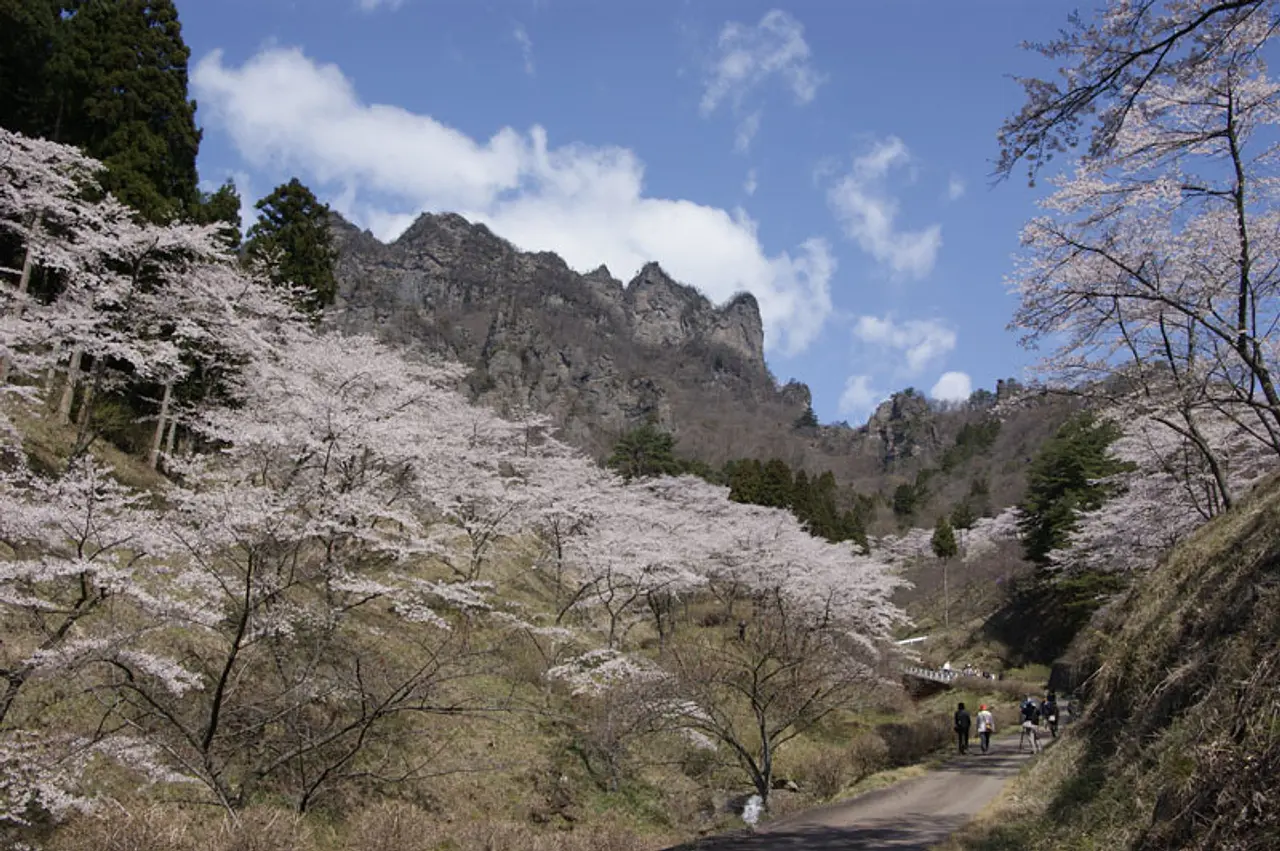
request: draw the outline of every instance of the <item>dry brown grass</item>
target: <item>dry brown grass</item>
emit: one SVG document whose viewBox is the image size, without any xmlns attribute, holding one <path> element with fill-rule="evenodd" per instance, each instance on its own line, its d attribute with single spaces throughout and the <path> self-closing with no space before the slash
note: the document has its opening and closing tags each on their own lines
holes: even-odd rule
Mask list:
<svg viewBox="0 0 1280 851">
<path fill-rule="evenodd" d="M 7 403 L 4 411 L 23 437 L 24 447 L 34 468 L 61 469 L 75 444 L 76 431 L 74 426 L 58 424 L 55 418 L 43 416 L 29 410 L 23 405 Z M 168 480 L 141 460 L 117 448 L 105 440 L 97 439 L 91 445 L 89 451 L 97 460 L 111 467 L 116 478 L 123 483 L 140 490 L 155 490 L 166 484 Z"/>
<path fill-rule="evenodd" d="M 257 807 L 240 814 L 237 820 L 186 811 L 175 807 L 149 806 L 133 812 L 108 812 L 98 817 L 81 817 L 60 830 L 48 847 L 49 851 L 648 851 L 666 841 L 660 838 L 646 838 L 608 819 L 574 830 L 540 830 L 528 824 L 498 819 L 444 819 L 410 803 L 384 802 L 359 811 L 339 829 L 325 828 L 284 810 Z"/>
</svg>

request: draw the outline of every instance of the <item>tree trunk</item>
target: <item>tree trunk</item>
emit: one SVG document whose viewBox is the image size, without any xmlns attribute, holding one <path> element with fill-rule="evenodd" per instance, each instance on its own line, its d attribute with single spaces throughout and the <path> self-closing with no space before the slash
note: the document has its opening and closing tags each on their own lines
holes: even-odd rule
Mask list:
<svg viewBox="0 0 1280 851">
<path fill-rule="evenodd" d="M 165 451 L 166 456 L 173 457 L 175 442 L 177 425 L 176 420 L 170 417 L 167 437 Z"/>
<path fill-rule="evenodd" d="M 944 628 L 949 629 L 949 574 L 948 565 L 949 559 L 943 559 L 944 597 Z"/>
<path fill-rule="evenodd" d="M 77 433 L 76 442 L 70 456 L 69 461 L 76 459 L 87 450 L 95 438 L 95 434 L 92 419 L 93 407 L 101 379 L 104 363 L 101 357 L 97 357 L 94 361 L 89 373 L 90 379 L 85 388 L 77 416 Z"/>
<path fill-rule="evenodd" d="M 28 291 L 33 268 L 33 245 L 39 226 L 39 220 L 37 217 L 32 224 L 32 231 L 26 243 L 23 264 L 18 285 L 16 315 L 20 316 L 22 312 L 22 299 Z M 7 383 L 10 364 L 8 358 L 0 357 L 0 384 Z"/>
<path fill-rule="evenodd" d="M 70 362 L 67 369 L 66 380 L 58 410 L 59 420 L 62 424 L 69 424 L 75 393 L 80 372 L 80 366 L 82 358 L 82 349 L 78 346 L 73 348 Z"/>
<path fill-rule="evenodd" d="M 149 458 L 149 465 L 153 470 L 157 468 L 159 458 L 172 395 L 173 381 L 167 381 L 164 386 L 164 392 Z"/>
<path fill-rule="evenodd" d="M 79 378 L 79 364 L 83 355 L 81 347 L 72 348 L 72 361 L 67 366 L 67 384 L 63 389 L 63 397 L 58 404 L 58 421 L 65 426 L 72 420 L 72 405 L 76 400 L 76 385 Z"/>
</svg>

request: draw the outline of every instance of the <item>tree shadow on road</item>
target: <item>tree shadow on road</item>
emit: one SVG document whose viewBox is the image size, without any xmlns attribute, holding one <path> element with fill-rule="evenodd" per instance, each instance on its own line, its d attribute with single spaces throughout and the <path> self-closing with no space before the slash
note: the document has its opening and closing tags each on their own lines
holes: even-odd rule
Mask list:
<svg viewBox="0 0 1280 851">
<path fill-rule="evenodd" d="M 1023 753 L 1016 750 L 1016 743 L 1002 743 L 987 754 L 982 754 L 974 748 L 968 755 L 954 757 L 932 769 L 941 773 L 957 773 L 969 776 L 1011 776 L 1016 773 L 1024 763 L 1026 758 L 1031 756 L 1030 752 Z"/>
<path fill-rule="evenodd" d="M 965 820 L 963 816 L 935 816 L 919 814 L 909 814 L 892 825 L 873 823 L 845 828 L 799 826 L 755 833 L 726 834 L 702 839 L 672 848 L 667 851 L 859 851 L 863 849 L 891 849 L 895 851 L 923 851 L 940 842 L 961 827 Z"/>
</svg>

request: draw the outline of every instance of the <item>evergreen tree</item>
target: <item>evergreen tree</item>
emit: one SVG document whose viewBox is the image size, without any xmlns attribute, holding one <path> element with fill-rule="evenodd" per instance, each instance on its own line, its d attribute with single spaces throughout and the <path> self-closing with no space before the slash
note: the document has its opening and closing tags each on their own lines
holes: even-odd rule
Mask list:
<svg viewBox="0 0 1280 851">
<path fill-rule="evenodd" d="M 1019 527 L 1027 559 L 1046 564 L 1049 552 L 1066 546 L 1080 513 L 1098 509 L 1112 494 L 1112 489 L 1100 480 L 1131 469 L 1131 465 L 1110 456 L 1109 447 L 1121 434 L 1121 428 L 1110 420 L 1099 420 L 1092 412 L 1084 412 L 1063 425 L 1041 449 L 1029 468 L 1026 495 L 1020 507 Z"/>
<path fill-rule="evenodd" d="M 792 504 L 794 485 L 793 476 L 789 467 L 784 461 L 775 458 L 770 460 L 764 465 L 760 493 L 756 504 L 780 508 L 790 508 Z"/>
<path fill-rule="evenodd" d="M 733 463 L 729 475 L 730 497 L 732 501 L 748 504 L 762 504 L 763 480 L 763 467 L 757 459 L 745 459 Z"/>
<path fill-rule="evenodd" d="M 330 209 L 316 198 L 310 190 L 295 177 L 256 203 L 261 216 L 250 230 L 246 247 L 250 258 L 263 263 L 275 284 L 300 289 L 299 307 L 317 316 L 324 307 L 333 304 L 337 290 L 335 271 L 337 256 L 329 226 Z"/>
<path fill-rule="evenodd" d="M 893 511 L 900 521 L 906 521 L 913 517 L 918 506 L 918 494 L 915 486 L 909 483 L 905 483 L 898 486 L 893 493 L 892 502 Z"/>
<path fill-rule="evenodd" d="M 814 428 L 820 425 L 812 405 L 808 405 L 802 414 L 798 417 L 794 423 L 794 428 L 799 429 Z"/>
<path fill-rule="evenodd" d="M 0 0 L 0 126 L 31 136 L 50 136 L 51 132 L 49 109 L 51 94 L 47 67 L 52 54 L 57 20 L 55 3 L 38 0 Z"/>
<path fill-rule="evenodd" d="M 619 439 L 606 463 L 608 467 L 615 470 L 627 481 L 634 479 L 683 473 L 683 466 L 674 454 L 674 439 L 672 435 L 659 429 L 654 423 L 649 422 L 629 432 Z"/>
<path fill-rule="evenodd" d="M 956 537 L 952 526 L 947 517 L 943 516 L 938 519 L 931 540 L 931 547 L 935 556 L 944 560 L 954 558 L 959 553 Z"/>
<path fill-rule="evenodd" d="M 229 179 L 218 189 L 211 193 L 201 192 L 198 201 L 193 210 L 193 220 L 200 224 L 210 224 L 225 223 L 219 232 L 228 249 L 233 252 L 238 251 L 242 240 L 241 198 L 234 183 Z"/>
<path fill-rule="evenodd" d="M 798 470 L 795 474 L 791 497 L 789 501 L 789 505 L 798 518 L 804 520 L 812 516 L 815 508 L 813 498 L 815 489 L 805 470 Z"/>
<path fill-rule="evenodd" d="M 944 626 L 949 628 L 949 561 L 960 553 L 955 534 L 947 518 L 943 516 L 938 519 L 931 540 L 931 547 L 934 555 L 942 561 L 943 577 Z"/>
<path fill-rule="evenodd" d="M 956 529 L 966 530 L 971 529 L 979 517 L 968 501 L 962 501 L 954 507 L 949 518 L 951 526 Z"/>
<path fill-rule="evenodd" d="M 47 71 L 47 99 L 44 105 L 46 134 L 79 147 L 108 166 L 102 186 L 151 221 L 158 222 L 189 214 L 198 197 L 196 163 L 201 134 L 194 124 L 195 102 L 188 99 L 188 51 L 173 0 L 62 0 Z"/>
</svg>

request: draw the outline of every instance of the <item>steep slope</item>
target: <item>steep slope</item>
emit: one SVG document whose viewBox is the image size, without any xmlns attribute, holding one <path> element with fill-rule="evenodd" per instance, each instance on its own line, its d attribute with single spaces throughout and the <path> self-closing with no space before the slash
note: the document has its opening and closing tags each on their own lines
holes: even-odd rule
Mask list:
<svg viewBox="0 0 1280 851">
<path fill-rule="evenodd" d="M 1003 825 L 970 839 L 965 848 L 1090 849 L 1280 849 L 1280 806 L 1274 793 L 1280 772 L 1280 479 L 1271 479 L 1243 504 L 1197 532 L 1152 572 L 1138 579 L 1124 598 L 1098 619 L 1077 650 L 1076 663 L 1092 675 L 1084 689 L 1085 721 L 1033 771 L 1024 792 L 1007 802 Z"/>
</svg>

